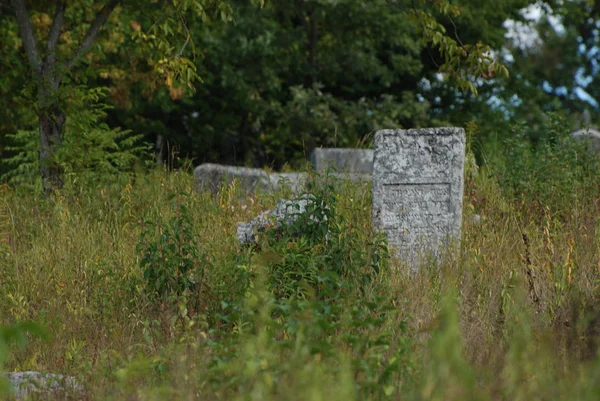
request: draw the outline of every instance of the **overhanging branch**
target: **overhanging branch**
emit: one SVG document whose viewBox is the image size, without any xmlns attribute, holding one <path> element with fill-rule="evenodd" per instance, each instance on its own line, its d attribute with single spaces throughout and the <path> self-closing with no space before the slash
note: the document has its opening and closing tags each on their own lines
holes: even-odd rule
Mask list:
<svg viewBox="0 0 600 401">
<path fill-rule="evenodd" d="M 55 52 L 60 36 L 65 13 L 66 5 L 64 0 L 57 0 L 55 14 L 48 38 L 47 48 L 49 52 Z"/>
<path fill-rule="evenodd" d="M 114 9 L 120 2 L 120 0 L 111 0 L 99 11 L 73 56 L 68 62 L 66 66 L 66 70 L 71 70 L 77 62 L 92 46 L 103 25 L 106 21 Z"/>
<path fill-rule="evenodd" d="M 43 68 L 44 72 L 43 73 L 48 80 L 47 82 L 54 91 L 58 88 L 60 82 L 58 78 L 59 75 L 56 71 L 56 63 L 57 57 L 56 50 L 61 33 L 66 6 L 65 0 L 58 0 L 56 4 L 55 14 L 54 17 L 48 38 L 47 47 L 48 52 L 45 58 Z"/>
<path fill-rule="evenodd" d="M 177 58 L 182 56 L 190 40 L 191 36 L 191 34 L 183 17 L 184 16 L 180 16 L 180 19 L 184 28 L 186 31 L 186 39 L 182 47 L 176 56 Z"/>
<path fill-rule="evenodd" d="M 19 27 L 20 34 L 27 57 L 31 67 L 39 78 L 41 75 L 41 60 L 35 37 L 25 2 L 25 0 L 11 0 L 11 3 L 15 10 L 15 13 Z"/>
</svg>

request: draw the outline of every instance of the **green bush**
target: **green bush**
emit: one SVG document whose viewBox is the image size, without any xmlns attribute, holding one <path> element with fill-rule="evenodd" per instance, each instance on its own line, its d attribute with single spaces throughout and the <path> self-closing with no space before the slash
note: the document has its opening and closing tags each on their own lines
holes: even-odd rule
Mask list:
<svg viewBox="0 0 600 401">
<path fill-rule="evenodd" d="M 387 297 L 353 297 L 340 296 L 323 300 L 315 297 L 293 298 L 279 298 L 257 285 L 248 298 L 244 308 L 245 322 L 240 330 L 236 331 L 230 336 L 221 336 L 220 341 L 211 343 L 214 357 L 209 364 L 212 385 L 216 388 L 229 388 L 238 393 L 260 391 L 262 399 L 286 399 L 286 382 L 294 383 L 305 368 L 326 369 L 323 378 L 339 377 L 349 373 L 353 376 L 352 383 L 346 383 L 346 391 L 358 392 L 361 399 L 392 399 L 400 393 L 400 386 L 411 380 L 411 367 L 410 350 L 413 344 L 408 335 L 408 321 Z M 315 394 L 328 392 L 327 388 L 313 388 L 318 382 L 316 378 L 307 384 Z M 333 399 L 339 399 L 336 394 L 332 394 Z"/>
<path fill-rule="evenodd" d="M 110 106 L 104 102 L 109 88 L 75 88 L 68 106 L 69 113 L 61 146 L 53 156 L 65 173 L 65 185 L 73 184 L 79 188 L 91 185 L 124 184 L 132 177 L 134 164 L 147 158 L 149 147 L 141 141 L 142 135 L 133 134 L 129 131 L 109 127 L 105 120 Z M 41 188 L 39 161 L 40 139 L 39 128 L 28 130 L 21 130 L 7 137 L 12 144 L 5 149 L 15 155 L 2 160 L 9 171 L 0 178 L 12 185 L 33 187 L 37 189 Z"/>
<path fill-rule="evenodd" d="M 283 382 L 301 380 L 295 375 L 310 365 L 316 372 L 326 366 L 328 370 L 323 377 L 342 377 L 351 373 L 354 383 L 345 391 L 358 392 L 361 397 L 372 399 L 389 399 L 399 393 L 399 385 L 410 378 L 410 341 L 408 334 L 408 317 L 393 304 L 385 278 L 389 276 L 387 245 L 382 237 L 361 236 L 339 210 L 337 189 L 340 184 L 325 176 L 325 184 L 310 187 L 311 196 L 304 212 L 297 215 L 295 220 L 270 229 L 264 233 L 257 249 L 240 252 L 249 285 L 243 297 L 223 304 L 221 319 L 233 323 L 232 335 L 225 336 L 220 332 L 220 342 L 210 342 L 215 356 L 210 363 L 212 385 L 216 388 L 229 387 L 236 393 L 260 394 L 261 399 L 286 399 Z M 311 382 L 310 390 L 327 395 L 328 389 L 314 389 Z M 338 394 L 330 394 L 336 400 Z"/>
<path fill-rule="evenodd" d="M 268 230 L 261 247 L 263 255 L 268 254 L 272 260 L 268 265 L 270 289 L 277 297 L 304 297 L 308 291 L 314 291 L 317 296 L 326 298 L 332 296 L 331 292 L 359 289 L 371 282 L 377 277 L 382 278 L 388 273 L 388 262 L 387 244 L 382 236 L 377 236 L 365 243 L 357 232 L 337 209 L 336 187 L 340 184 L 331 176 L 326 176 L 322 185 L 312 187 L 310 198 L 303 213 L 298 213 L 293 221 L 284 223 L 280 226 Z"/>
<path fill-rule="evenodd" d="M 570 128 L 567 123 L 555 115 L 551 115 L 544 125 L 545 135 L 534 145 L 529 139 L 527 126 L 523 124 L 514 125 L 511 137 L 505 141 L 503 154 L 493 162 L 491 167 L 506 195 L 518 203 L 539 211 L 547 210 L 559 214 L 570 210 L 578 203 L 592 199 L 599 194 L 597 181 L 600 176 L 600 166 L 598 158 L 587 146 L 585 142 L 574 140 L 570 134 Z"/>
<path fill-rule="evenodd" d="M 9 356 L 10 344 L 14 342 L 18 347 L 23 348 L 27 345 L 27 334 L 39 337 L 43 339 L 48 339 L 48 335 L 44 328 L 33 322 L 20 322 L 9 325 L 0 325 L 0 373 L 2 372 L 2 368 Z M 6 395 L 10 393 L 12 389 L 2 374 L 0 374 L 0 396 Z"/>
<path fill-rule="evenodd" d="M 137 246 L 137 251 L 140 256 L 140 267 L 142 268 L 148 294 L 152 297 L 157 297 L 170 302 L 174 301 L 184 294 L 194 299 L 196 307 L 200 304 L 205 276 L 205 272 L 209 261 L 206 254 L 199 249 L 200 241 L 193 231 L 193 224 L 186 205 L 173 196 L 173 216 L 166 221 L 160 215 L 156 221 L 147 219 L 142 221 L 142 229 Z M 186 197 L 185 193 L 179 196 Z"/>
</svg>

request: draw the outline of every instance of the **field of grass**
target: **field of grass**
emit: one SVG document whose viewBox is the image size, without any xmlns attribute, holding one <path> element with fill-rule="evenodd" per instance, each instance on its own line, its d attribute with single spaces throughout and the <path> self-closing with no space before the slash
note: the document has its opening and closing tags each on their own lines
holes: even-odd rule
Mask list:
<svg viewBox="0 0 600 401">
<path fill-rule="evenodd" d="M 236 223 L 249 220 L 290 194 L 240 196 L 234 185 L 215 196 L 194 191 L 192 173 L 158 171 L 138 176 L 129 186 L 102 189 L 74 187 L 47 199 L 6 187 L 0 189 L 0 326 L 34 320 L 50 334 L 46 340 L 30 334 L 26 347 L 10 346 L 3 371 L 45 370 L 75 376 L 86 387 L 83 393 L 71 395 L 72 399 L 95 400 L 459 400 L 600 400 L 600 359 L 596 348 L 600 333 L 600 245 L 599 200 L 595 192 L 576 187 L 566 200 L 564 192 L 555 192 L 556 208 L 550 202 L 525 202 L 508 196 L 486 172 L 466 178 L 461 251 L 411 274 L 401 268 L 371 227 L 371 189 L 344 182 L 312 189 L 329 207 L 313 211 L 327 215 L 326 223 L 305 224 L 306 234 L 296 235 L 294 230 L 267 233 L 256 248 L 240 248 L 236 241 Z M 474 213 L 483 217 L 479 223 L 472 223 Z"/>
</svg>

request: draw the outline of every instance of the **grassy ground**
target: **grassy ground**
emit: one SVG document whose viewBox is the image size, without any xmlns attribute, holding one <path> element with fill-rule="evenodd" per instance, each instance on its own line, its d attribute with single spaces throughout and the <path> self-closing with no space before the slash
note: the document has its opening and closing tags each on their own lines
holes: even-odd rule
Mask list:
<svg viewBox="0 0 600 401">
<path fill-rule="evenodd" d="M 371 228 L 371 190 L 340 182 L 334 190 L 322 187 L 317 196 L 335 206 L 328 224 L 334 235 L 325 238 L 314 230 L 312 239 L 275 232 L 256 249 L 240 249 L 235 240 L 236 223 L 250 219 L 276 203 L 283 194 L 241 198 L 232 187 L 215 196 L 194 192 L 192 174 L 155 172 L 138 178 L 131 186 L 109 189 L 73 189 L 46 200 L 4 187 L 0 192 L 0 325 L 33 320 L 43 325 L 51 336 L 46 341 L 31 335 L 26 348 L 12 346 L 3 370 L 41 370 L 74 375 L 86 388 L 73 399 L 116 400 L 348 400 L 352 399 L 461 400 L 596 400 L 600 398 L 600 364 L 596 345 L 600 331 L 598 292 L 600 269 L 597 198 L 581 192 L 560 213 L 550 207 L 509 202 L 492 179 L 483 174 L 466 182 L 462 253 L 449 256 L 438 265 L 424 265 L 417 274 L 408 274 L 387 252 Z M 472 223 L 474 212 L 484 217 L 479 224 Z"/>
</svg>

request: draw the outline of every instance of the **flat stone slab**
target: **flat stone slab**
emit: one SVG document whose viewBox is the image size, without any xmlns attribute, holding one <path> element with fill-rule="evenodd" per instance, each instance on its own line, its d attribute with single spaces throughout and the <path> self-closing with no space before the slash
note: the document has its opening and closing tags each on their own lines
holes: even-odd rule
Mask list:
<svg viewBox="0 0 600 401">
<path fill-rule="evenodd" d="M 268 173 L 262 169 L 241 167 L 207 163 L 196 167 L 194 171 L 195 181 L 195 188 L 198 190 L 208 190 L 213 193 L 217 193 L 223 184 L 229 185 L 235 180 L 238 182 L 242 190 L 249 193 L 256 192 L 274 192 L 286 185 L 290 187 L 293 192 L 297 192 L 305 182 L 306 174 L 300 173 Z"/>
<path fill-rule="evenodd" d="M 459 128 L 430 128 L 426 129 L 394 130 L 381 130 L 375 134 L 375 148 L 373 182 L 373 223 L 375 228 L 385 233 L 391 246 L 396 251 L 398 256 L 410 269 L 415 269 L 428 257 L 439 257 L 442 251 L 455 240 L 460 240 L 462 212 L 463 178 L 465 151 L 465 139 L 464 130 Z"/>
<path fill-rule="evenodd" d="M 310 161 L 316 172 L 324 172 L 330 167 L 334 167 L 336 171 L 343 173 L 369 174 L 370 176 L 373 172 L 374 149 L 336 148 L 316 148 L 311 154 Z"/>
<path fill-rule="evenodd" d="M 313 194 L 304 194 L 297 199 L 289 200 L 281 200 L 274 209 L 266 211 L 262 213 L 247 223 L 242 222 L 237 224 L 237 239 L 241 245 L 245 245 L 257 243 L 257 236 L 271 228 L 277 228 L 283 225 L 288 225 L 293 223 L 304 214 L 308 212 L 309 206 L 313 206 L 317 203 Z"/>
<path fill-rule="evenodd" d="M 13 391 L 12 395 L 19 400 L 34 393 L 43 394 L 60 394 L 78 392 L 83 391 L 83 386 L 70 376 L 65 376 L 60 374 L 31 371 L 25 371 L 23 372 L 14 372 L 4 373 L 4 375 L 11 385 Z"/>
<path fill-rule="evenodd" d="M 223 184 L 229 185 L 236 179 L 244 193 L 253 193 L 257 192 L 270 193 L 275 192 L 286 187 L 296 194 L 300 193 L 309 179 L 309 175 L 305 173 L 294 172 L 290 173 L 268 173 L 263 169 L 231 166 L 222 165 L 218 164 L 206 163 L 195 168 L 194 173 L 195 187 L 197 191 L 207 190 L 216 195 Z M 338 179 L 349 179 L 354 182 L 371 182 L 371 176 L 363 174 L 349 174 L 333 173 L 329 175 Z"/>
</svg>

